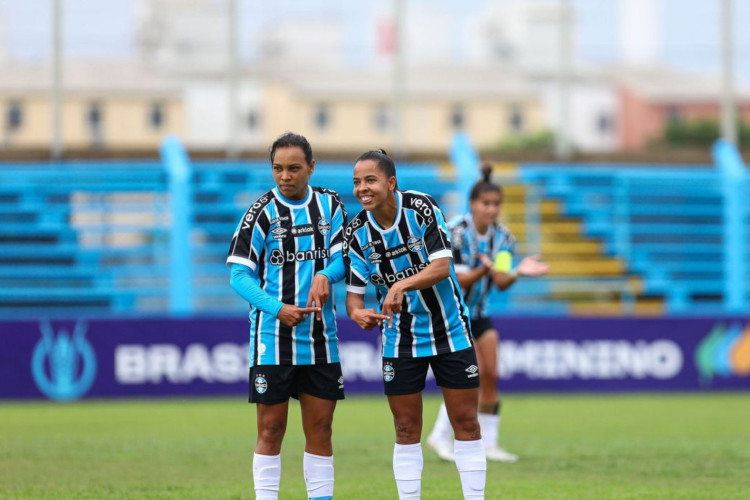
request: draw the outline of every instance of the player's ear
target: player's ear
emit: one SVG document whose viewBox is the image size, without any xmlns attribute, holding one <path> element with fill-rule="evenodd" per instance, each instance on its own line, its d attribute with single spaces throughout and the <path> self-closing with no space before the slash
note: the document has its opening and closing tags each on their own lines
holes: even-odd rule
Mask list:
<svg viewBox="0 0 750 500">
<path fill-rule="evenodd" d="M 314 172 L 315 168 L 315 161 L 314 159 L 310 162 L 309 167 L 309 173 L 311 176 Z"/>
<path fill-rule="evenodd" d="M 397 180 L 395 176 L 392 176 L 388 178 L 388 184 L 389 190 L 394 191 L 397 187 Z"/>
</svg>

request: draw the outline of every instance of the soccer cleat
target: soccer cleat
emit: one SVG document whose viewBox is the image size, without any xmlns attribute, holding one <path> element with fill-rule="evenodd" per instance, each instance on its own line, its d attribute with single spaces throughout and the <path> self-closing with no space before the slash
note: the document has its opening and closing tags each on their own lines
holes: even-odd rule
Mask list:
<svg viewBox="0 0 750 500">
<path fill-rule="evenodd" d="M 436 453 L 439 458 L 445 461 L 454 461 L 454 457 L 453 444 L 452 440 L 442 440 L 431 436 L 426 441 L 427 445 L 432 451 Z"/>
<path fill-rule="evenodd" d="M 519 457 L 516 455 L 508 452 L 501 447 L 497 446 L 494 446 L 485 448 L 487 461 L 506 462 L 510 463 L 519 461 Z"/>
</svg>

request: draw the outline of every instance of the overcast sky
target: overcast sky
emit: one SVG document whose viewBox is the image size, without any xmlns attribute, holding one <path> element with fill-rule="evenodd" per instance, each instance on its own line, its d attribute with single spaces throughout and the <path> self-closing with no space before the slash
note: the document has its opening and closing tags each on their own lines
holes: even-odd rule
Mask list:
<svg viewBox="0 0 750 500">
<path fill-rule="evenodd" d="M 647 0 L 659 3 L 659 59 L 669 65 L 696 71 L 717 73 L 720 69 L 720 0 Z M 62 0 L 64 7 L 64 30 L 66 54 L 72 56 L 126 57 L 134 52 L 135 0 Z M 262 27 L 285 16 L 307 14 L 318 16 L 334 16 L 344 21 L 347 43 L 352 47 L 351 58 L 359 57 L 356 47 L 364 45 L 361 34 L 373 31 L 367 29 L 375 13 L 384 11 L 392 0 L 239 0 L 242 54 L 249 59 L 254 55 L 253 42 Z M 39 61 L 48 58 L 51 35 L 51 0 L 0 0 L 0 34 L 4 33 L 5 51 L 15 58 Z M 617 0 L 571 0 L 578 20 L 577 51 L 580 62 L 613 64 L 618 61 L 619 54 L 617 36 Z M 750 83 L 750 30 L 745 29 L 745 20 L 750 20 L 750 0 L 733 0 L 736 72 L 743 82 Z M 496 4 L 513 0 L 405 0 L 409 4 L 419 8 L 429 8 L 449 13 L 459 23 L 483 11 L 489 1 Z M 226 0 L 216 0 L 220 5 Z"/>
</svg>

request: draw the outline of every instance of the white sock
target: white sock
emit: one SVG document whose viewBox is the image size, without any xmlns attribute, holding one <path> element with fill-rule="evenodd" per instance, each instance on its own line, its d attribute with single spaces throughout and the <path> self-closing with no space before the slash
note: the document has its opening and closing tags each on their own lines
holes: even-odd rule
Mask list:
<svg viewBox="0 0 750 500">
<path fill-rule="evenodd" d="M 444 441 L 452 439 L 452 426 L 449 419 L 446 408 L 444 403 L 441 403 L 439 411 L 433 430 L 431 431 L 430 438 L 435 440 Z"/>
<path fill-rule="evenodd" d="M 272 456 L 254 453 L 253 460 L 253 479 L 256 496 L 256 500 L 277 500 L 278 496 L 281 473 L 281 459 L 280 454 Z"/>
<path fill-rule="evenodd" d="M 486 480 L 486 459 L 484 447 L 481 440 L 469 441 L 464 441 L 454 440 L 454 449 L 455 461 L 460 477 L 465 500 L 483 500 Z"/>
<path fill-rule="evenodd" d="M 326 499 L 331 499 L 333 495 L 334 483 L 334 469 L 332 456 L 322 456 L 311 454 L 304 452 L 303 465 L 304 476 L 307 488 L 308 499 L 317 499 L 321 500 Z"/>
<path fill-rule="evenodd" d="M 485 448 L 488 448 L 497 446 L 500 421 L 500 416 L 498 415 L 483 413 L 478 413 L 478 418 L 481 429 L 482 441 Z"/>
<path fill-rule="evenodd" d="M 423 460 L 421 443 L 417 443 L 408 445 L 403 445 L 396 443 L 394 448 L 393 461 L 393 468 L 399 496 L 399 500 L 416 500 L 420 499 L 421 489 L 421 477 L 423 466 Z"/>
</svg>

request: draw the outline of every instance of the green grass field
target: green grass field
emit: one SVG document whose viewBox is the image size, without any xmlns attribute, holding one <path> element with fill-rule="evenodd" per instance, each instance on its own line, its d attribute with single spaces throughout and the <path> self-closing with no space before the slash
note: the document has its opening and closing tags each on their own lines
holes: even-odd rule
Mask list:
<svg viewBox="0 0 750 500">
<path fill-rule="evenodd" d="M 750 498 L 750 396 L 737 393 L 706 395 L 661 395 L 509 396 L 504 399 L 504 421 L 500 439 L 508 449 L 522 456 L 519 464 L 488 464 L 487 498 L 718 498 Z M 238 399 L 161 400 L 86 402 L 72 404 L 30 403 L 0 404 L 0 498 L 196 498 L 253 499 L 250 470 L 255 428 L 254 407 Z M 384 397 L 352 397 L 338 405 L 334 426 L 337 499 L 396 499 L 391 467 L 393 434 L 390 414 Z M 289 428 L 282 453 L 281 499 L 305 499 L 302 471 L 303 440 L 299 422 L 299 407 L 292 405 Z M 440 461 L 425 448 L 422 499 L 461 499 L 460 485 L 454 465 Z M 439 400 L 432 396 L 425 399 L 426 434 L 437 411 Z"/>
</svg>

